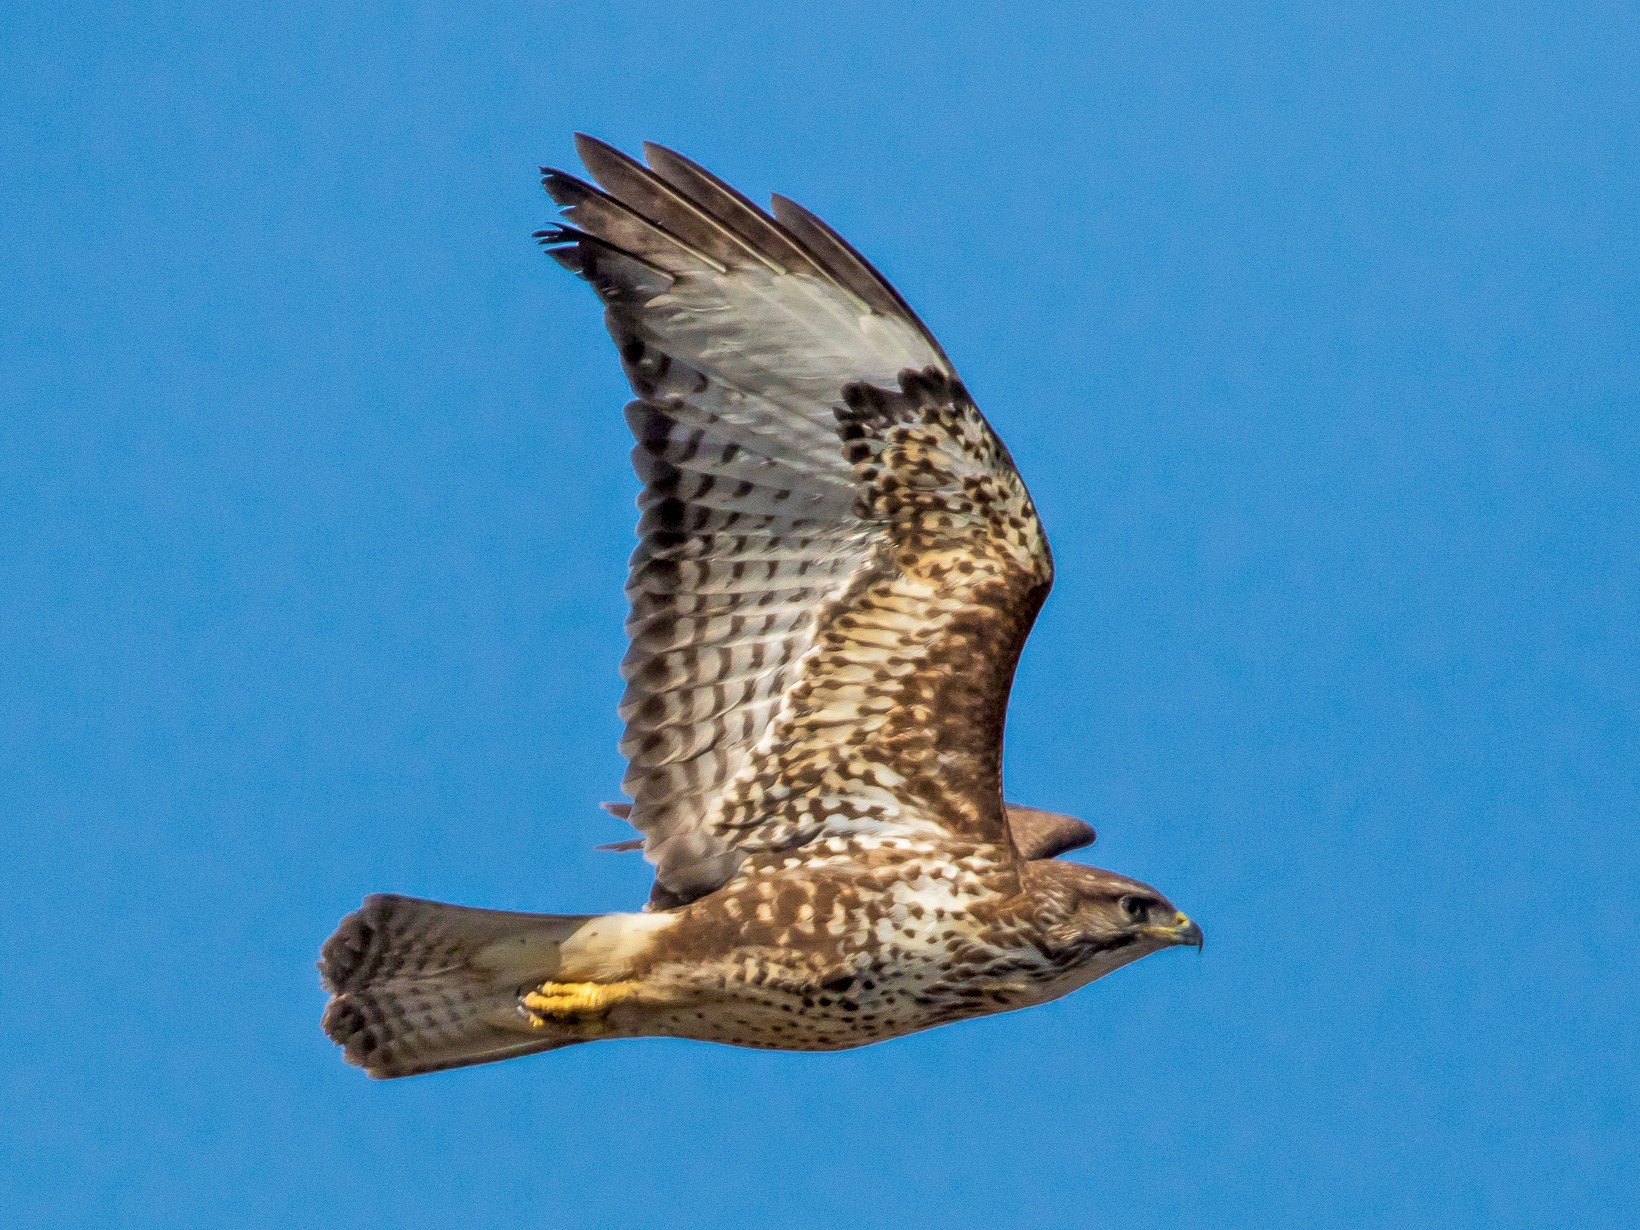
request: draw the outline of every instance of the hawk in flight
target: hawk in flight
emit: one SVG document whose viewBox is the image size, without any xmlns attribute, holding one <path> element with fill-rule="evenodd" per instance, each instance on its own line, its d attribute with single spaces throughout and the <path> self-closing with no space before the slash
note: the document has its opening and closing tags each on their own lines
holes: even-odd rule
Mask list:
<svg viewBox="0 0 1640 1230">
<path fill-rule="evenodd" d="M 656 880 L 645 911 L 588 916 L 493 912 L 392 895 L 371 895 L 322 948 L 326 1032 L 371 1076 L 394 1077 L 490 1061 L 599 1039 L 663 1035 L 788 1050 L 837 1050 L 1052 999 L 1163 947 L 1201 944 L 1201 930 L 1156 890 L 1124 876 L 1055 858 L 1095 839 L 1081 820 L 1003 802 L 1001 764 L 1005 708 L 1018 657 L 1053 578 L 1049 548 L 1024 482 L 936 340 L 884 277 L 817 216 L 777 195 L 769 213 L 687 158 L 648 144 L 644 163 L 583 136 L 577 148 L 595 184 L 554 169 L 543 177 L 566 222 L 537 236 L 551 255 L 595 289 L 636 398 L 627 408 L 642 511 L 628 581 L 630 649 L 622 665 L 626 804 L 610 808 L 638 829 Z"/>
</svg>

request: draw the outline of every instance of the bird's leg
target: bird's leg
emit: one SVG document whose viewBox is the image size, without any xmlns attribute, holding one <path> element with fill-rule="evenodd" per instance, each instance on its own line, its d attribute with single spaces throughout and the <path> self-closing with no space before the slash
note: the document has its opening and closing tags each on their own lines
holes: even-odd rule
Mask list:
<svg viewBox="0 0 1640 1230">
<path fill-rule="evenodd" d="M 541 1029 L 601 1020 L 617 1005 L 638 998 L 643 985 L 635 980 L 609 983 L 579 982 L 546 982 L 519 997 L 519 1008 L 532 1028 Z"/>
</svg>

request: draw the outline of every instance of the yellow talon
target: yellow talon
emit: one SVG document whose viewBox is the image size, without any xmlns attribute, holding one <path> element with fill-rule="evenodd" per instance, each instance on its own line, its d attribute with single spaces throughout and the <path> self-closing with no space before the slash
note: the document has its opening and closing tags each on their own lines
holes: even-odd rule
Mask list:
<svg viewBox="0 0 1640 1230">
<path fill-rule="evenodd" d="M 522 996 L 519 1003 L 531 1025 L 536 1028 L 547 1028 L 550 1017 L 561 1023 L 565 1019 L 604 1013 L 615 1004 L 635 994 L 631 984 L 567 983 L 547 982 Z"/>
</svg>

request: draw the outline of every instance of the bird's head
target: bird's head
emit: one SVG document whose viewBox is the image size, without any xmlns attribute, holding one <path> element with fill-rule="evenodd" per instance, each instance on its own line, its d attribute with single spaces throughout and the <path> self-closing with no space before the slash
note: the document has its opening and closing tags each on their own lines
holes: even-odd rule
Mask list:
<svg viewBox="0 0 1640 1230">
<path fill-rule="evenodd" d="M 1095 966 L 1094 977 L 1163 948 L 1177 946 L 1202 947 L 1203 931 L 1157 890 L 1137 880 L 1085 865 L 1056 861 L 1029 864 L 1034 893 L 1042 904 L 1044 931 L 1050 945 L 1084 965 Z"/>
</svg>

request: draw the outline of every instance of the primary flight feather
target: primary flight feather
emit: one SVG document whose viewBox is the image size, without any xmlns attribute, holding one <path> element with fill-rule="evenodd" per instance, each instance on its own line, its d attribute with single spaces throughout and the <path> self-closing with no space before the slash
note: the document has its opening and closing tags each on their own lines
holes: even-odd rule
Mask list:
<svg viewBox="0 0 1640 1230">
<path fill-rule="evenodd" d="M 594 183 L 551 169 L 542 178 L 566 222 L 538 236 L 552 256 L 595 288 L 636 398 L 627 408 L 642 511 L 627 584 L 629 651 L 623 663 L 627 815 L 657 876 L 645 911 L 589 917 L 478 910 L 392 895 L 371 896 L 324 945 L 325 1029 L 372 1076 L 401 1076 L 615 1037 L 674 1036 L 795 1051 L 840 1049 L 1051 999 L 1155 950 L 1201 941 L 1201 930 L 1148 885 L 1054 857 L 1094 839 L 1082 821 L 1003 802 L 1000 762 L 1006 702 L 1020 651 L 1052 582 L 1052 557 L 1025 484 L 936 341 L 888 281 L 819 218 L 779 195 L 770 214 L 682 155 L 646 143 L 643 163 L 587 136 L 576 145 Z"/>
</svg>

